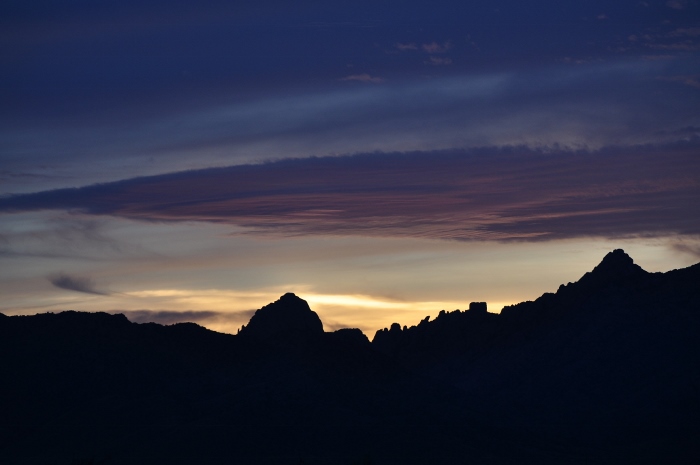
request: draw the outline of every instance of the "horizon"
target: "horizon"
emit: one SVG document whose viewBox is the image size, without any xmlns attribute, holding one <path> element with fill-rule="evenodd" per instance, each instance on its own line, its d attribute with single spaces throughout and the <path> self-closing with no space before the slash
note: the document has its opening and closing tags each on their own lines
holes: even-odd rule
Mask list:
<svg viewBox="0 0 700 465">
<path fill-rule="evenodd" d="M 0 462 L 31 465 L 48 463 L 175 464 L 236 462 L 276 465 L 280 463 L 405 465 L 430 463 L 461 464 L 466 459 L 487 464 L 636 463 L 691 463 L 698 457 L 699 405 L 696 401 L 700 356 L 698 349 L 700 264 L 666 273 L 645 273 L 622 249 L 615 249 L 579 281 L 494 315 L 480 303 L 463 312 L 446 312 L 409 328 L 398 324 L 370 339 L 355 328 L 325 333 L 319 316 L 298 296 L 288 293 L 258 310 L 237 336 L 214 332 L 192 323 L 168 325 L 130 323 L 124 315 L 86 312 L 68 312 L 0 318 L 0 347 L 7 356 L 2 408 L 5 443 L 0 449 Z"/>
<path fill-rule="evenodd" d="M 700 256 L 700 3 L 696 0 L 592 2 L 576 6 L 545 0 L 524 7 L 521 2 L 406 2 L 400 8 L 387 2 L 282 5 L 266 0 L 249 5 L 211 0 L 200 2 L 125 1 L 88 6 L 73 0 L 45 6 L 10 0 L 0 7 L 0 47 L 5 72 L 0 78 L 0 278 L 1 313 L 15 315 L 67 310 L 125 312 L 140 322 L 192 321 L 213 330 L 234 333 L 254 311 L 289 291 L 304 297 L 329 330 L 355 326 L 368 335 L 395 322 L 408 325 L 444 310 L 466 309 L 472 301 L 487 302 L 490 313 L 552 291 L 592 270 L 609 251 L 622 248 L 647 272 L 664 272 L 698 263 Z"/>
<path fill-rule="evenodd" d="M 416 313 L 407 312 L 406 305 L 402 309 L 402 315 L 411 314 L 418 316 L 422 310 L 424 316 L 413 322 L 395 320 L 383 327 L 369 329 L 349 326 L 345 325 L 336 327 L 329 326 L 323 320 L 323 315 L 315 310 L 315 304 L 324 303 L 332 305 L 335 299 L 348 299 L 348 296 L 312 296 L 298 295 L 292 291 L 286 292 L 255 309 L 238 312 L 238 317 L 247 318 L 241 325 L 232 330 L 230 324 L 218 328 L 196 323 L 205 328 L 222 333 L 234 335 L 250 322 L 250 318 L 259 310 L 266 306 L 278 301 L 289 293 L 309 304 L 310 310 L 319 316 L 325 332 L 332 332 L 342 329 L 351 328 L 360 329 L 372 342 L 372 337 L 376 332 L 390 328 L 394 324 L 398 324 L 402 327 L 413 327 L 426 318 L 430 321 L 434 321 L 439 314 L 444 312 L 467 311 L 473 302 L 469 302 L 462 308 L 433 310 L 423 307 L 416 309 Z M 221 318 L 226 316 L 215 312 L 199 312 L 183 311 L 179 312 L 165 311 L 158 312 L 138 310 L 129 310 L 123 311 L 114 310 L 110 311 L 101 311 L 101 313 L 124 316 L 132 323 L 140 324 L 147 323 L 154 323 L 166 326 L 183 323 L 195 323 L 197 319 L 204 319 Z M 496 312 L 486 302 L 479 302 L 487 304 L 487 312 L 499 315 L 505 306 L 514 305 L 528 301 L 506 303 Z M 95 313 L 95 311 L 64 309 L 53 312 L 37 312 L 36 314 L 46 313 L 50 314 L 75 311 L 87 313 Z M 349 296 L 349 300 L 356 306 L 358 301 L 362 300 L 364 296 Z M 615 252 L 621 252 L 634 261 L 623 249 L 615 249 L 606 254 L 605 258 Z M 386 301 L 367 305 L 375 308 L 385 306 L 390 303 Z M 19 314 L 7 316 L 30 316 L 34 313 L 28 314 Z M 551 291 L 544 291 L 532 300 Z M 568 282 L 560 285 L 572 284 Z M 594 270 L 590 269 L 586 274 Z M 663 272 L 650 272 L 654 273 L 665 273 Z M 602 263 L 602 258 L 598 264 Z"/>
</svg>

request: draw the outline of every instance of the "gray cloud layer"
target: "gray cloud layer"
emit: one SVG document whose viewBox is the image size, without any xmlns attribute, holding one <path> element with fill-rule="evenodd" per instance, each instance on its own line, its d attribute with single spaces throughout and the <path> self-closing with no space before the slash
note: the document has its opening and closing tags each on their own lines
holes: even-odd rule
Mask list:
<svg viewBox="0 0 700 465">
<path fill-rule="evenodd" d="M 662 146 L 610 147 L 596 151 L 536 150 L 520 147 L 387 154 L 377 153 L 351 156 L 289 160 L 272 163 L 183 172 L 70 189 L 62 189 L 0 198 L 0 212 L 58 209 L 152 221 L 205 221 L 249 227 L 255 232 L 285 235 L 329 234 L 338 235 L 399 236 L 465 240 L 543 240 L 590 236 L 616 237 L 641 235 L 650 236 L 700 234 L 700 173 L 699 140 Z"/>
<path fill-rule="evenodd" d="M 255 310 L 236 312 L 196 311 L 180 311 L 158 310 L 120 310 L 112 313 L 119 313 L 123 314 L 131 321 L 135 323 L 155 323 L 167 325 L 185 322 L 205 323 L 220 320 L 225 320 L 228 322 L 246 324 L 255 312 Z"/>
<path fill-rule="evenodd" d="M 96 295 L 110 295 L 107 293 L 99 290 L 95 285 L 91 279 L 83 277 L 73 276 L 66 273 L 59 273 L 48 278 L 50 283 L 56 287 L 62 289 Z"/>
</svg>

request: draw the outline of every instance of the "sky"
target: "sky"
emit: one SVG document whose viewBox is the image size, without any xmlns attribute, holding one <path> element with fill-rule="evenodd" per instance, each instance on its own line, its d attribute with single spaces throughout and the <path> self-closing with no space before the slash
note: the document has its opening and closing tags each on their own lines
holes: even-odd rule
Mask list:
<svg viewBox="0 0 700 465">
<path fill-rule="evenodd" d="M 235 333 L 257 309 L 290 291 L 307 300 L 329 330 L 357 326 L 369 335 L 393 322 L 410 326 L 443 310 L 467 309 L 470 301 L 486 301 L 491 311 L 550 292 L 590 271 L 608 251 L 621 247 L 649 272 L 667 271 L 700 262 L 700 0 L 620 1 L 383 1 L 167 1 L 4 0 L 0 10 L 0 312 L 12 315 L 72 310 L 118 312 L 137 322 L 174 323 L 191 320 L 214 330 Z"/>
</svg>

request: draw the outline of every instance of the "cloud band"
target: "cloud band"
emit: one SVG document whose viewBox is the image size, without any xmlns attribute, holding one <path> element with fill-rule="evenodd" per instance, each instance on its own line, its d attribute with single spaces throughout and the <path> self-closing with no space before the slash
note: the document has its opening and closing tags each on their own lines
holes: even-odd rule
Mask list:
<svg viewBox="0 0 700 465">
<path fill-rule="evenodd" d="M 287 160 L 271 163 L 181 172 L 81 187 L 0 198 L 0 212 L 58 209 L 152 221 L 203 221 L 250 227 L 254 232 L 287 235 L 329 234 L 336 235 L 401 236 L 464 240 L 523 240 L 532 241 L 589 236 L 619 237 L 641 235 L 700 234 L 700 159 L 697 155 L 700 143 L 693 141 L 661 146 L 609 147 L 596 151 L 540 150 L 518 147 L 402 153 L 373 153 L 348 156 Z"/>
</svg>

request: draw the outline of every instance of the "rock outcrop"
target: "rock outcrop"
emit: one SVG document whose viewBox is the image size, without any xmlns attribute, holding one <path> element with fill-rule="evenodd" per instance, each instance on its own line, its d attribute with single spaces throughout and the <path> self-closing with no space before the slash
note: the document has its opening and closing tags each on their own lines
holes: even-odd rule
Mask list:
<svg viewBox="0 0 700 465">
<path fill-rule="evenodd" d="M 634 263 L 633 259 L 621 249 L 616 249 L 607 254 L 599 264 L 590 272 L 585 273 L 579 282 L 584 283 L 618 283 L 616 282 L 632 279 L 642 279 L 649 274 L 638 265 Z"/>
<path fill-rule="evenodd" d="M 248 324 L 241 329 L 239 334 L 240 338 L 260 342 L 275 343 L 295 341 L 314 340 L 324 337 L 323 325 L 317 314 L 311 310 L 307 302 L 292 293 L 286 293 L 276 301 L 257 310 Z"/>
</svg>

